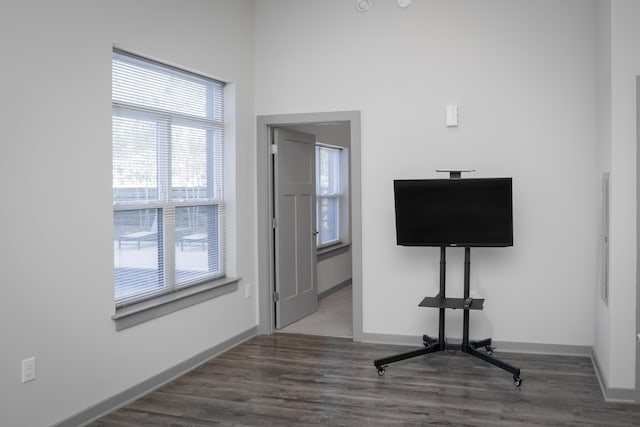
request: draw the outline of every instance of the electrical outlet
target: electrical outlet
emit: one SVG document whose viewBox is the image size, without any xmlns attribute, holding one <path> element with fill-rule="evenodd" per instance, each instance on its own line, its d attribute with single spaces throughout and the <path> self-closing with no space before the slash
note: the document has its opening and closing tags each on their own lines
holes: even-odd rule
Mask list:
<svg viewBox="0 0 640 427">
<path fill-rule="evenodd" d="M 245 284 L 245 298 L 250 298 L 251 294 L 251 285 L 249 284 Z"/>
<path fill-rule="evenodd" d="M 36 357 L 31 357 L 26 359 L 22 360 L 22 384 L 36 379 Z"/>
</svg>

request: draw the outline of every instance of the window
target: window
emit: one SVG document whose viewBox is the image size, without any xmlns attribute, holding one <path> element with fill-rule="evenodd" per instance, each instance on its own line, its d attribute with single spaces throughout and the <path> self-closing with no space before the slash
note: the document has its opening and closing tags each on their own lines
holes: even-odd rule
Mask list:
<svg viewBox="0 0 640 427">
<path fill-rule="evenodd" d="M 121 307 L 153 297 L 216 279 L 224 276 L 223 129 L 223 83 L 114 49 L 112 64 L 112 107 L 114 274 L 116 307 Z"/>
<path fill-rule="evenodd" d="M 342 149 L 326 146 L 316 145 L 316 182 L 317 216 L 317 246 L 321 248 L 340 242 L 341 231 L 340 228 L 341 192 L 341 161 Z"/>
</svg>

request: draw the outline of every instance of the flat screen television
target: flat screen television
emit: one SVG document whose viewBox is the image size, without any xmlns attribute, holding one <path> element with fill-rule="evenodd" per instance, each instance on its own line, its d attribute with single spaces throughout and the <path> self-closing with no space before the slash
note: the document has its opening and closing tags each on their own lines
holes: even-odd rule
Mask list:
<svg viewBox="0 0 640 427">
<path fill-rule="evenodd" d="M 438 179 L 394 180 L 395 210 L 397 244 L 405 246 L 431 246 L 442 247 L 451 246 L 474 247 L 502 247 L 513 246 L 512 178 L 465 178 L 463 179 Z"/>
</svg>

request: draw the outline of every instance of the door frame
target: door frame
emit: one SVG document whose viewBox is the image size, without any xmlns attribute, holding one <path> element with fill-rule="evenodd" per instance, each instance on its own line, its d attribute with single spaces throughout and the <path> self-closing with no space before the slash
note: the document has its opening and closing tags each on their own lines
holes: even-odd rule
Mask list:
<svg viewBox="0 0 640 427">
<path fill-rule="evenodd" d="M 636 141 L 637 153 L 635 169 L 636 169 L 636 190 L 637 194 L 636 209 L 636 312 L 635 347 L 636 351 L 635 370 L 635 402 L 640 404 L 640 170 L 638 170 L 640 163 L 640 74 L 636 78 Z"/>
<path fill-rule="evenodd" d="M 351 194 L 351 229 L 353 316 L 353 341 L 363 341 L 362 304 L 362 220 L 361 197 L 361 124 L 359 111 L 339 111 L 331 112 L 305 113 L 257 116 L 256 138 L 257 144 L 257 182 L 258 260 L 258 330 L 259 334 L 273 334 L 275 329 L 275 312 L 272 297 L 274 286 L 274 241 L 271 222 L 273 209 L 274 197 L 272 185 L 273 168 L 271 158 L 272 128 L 295 125 L 342 122 L 350 123 L 350 137 L 351 141 L 350 156 Z"/>
</svg>

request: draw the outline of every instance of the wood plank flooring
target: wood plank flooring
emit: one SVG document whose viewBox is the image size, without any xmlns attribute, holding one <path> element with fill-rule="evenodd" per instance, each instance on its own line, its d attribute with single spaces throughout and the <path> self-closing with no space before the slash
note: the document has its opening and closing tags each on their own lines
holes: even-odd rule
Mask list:
<svg viewBox="0 0 640 427">
<path fill-rule="evenodd" d="M 270 336 L 257 336 L 216 357 L 185 375 L 130 404 L 90 424 L 94 427 L 171 426 L 312 426 L 316 425 L 347 426 L 437 425 L 458 426 L 623 426 L 640 425 L 640 405 L 604 402 L 589 358 L 505 353 L 496 350 L 494 356 L 521 369 L 523 381 L 521 388 L 513 385 L 512 375 L 481 360 L 459 352 L 442 352 L 395 363 L 388 367 L 384 376 L 379 377 L 372 360 L 412 349 L 400 346 L 354 343 L 350 339 L 290 334 L 275 334 Z"/>
</svg>

